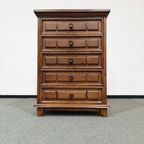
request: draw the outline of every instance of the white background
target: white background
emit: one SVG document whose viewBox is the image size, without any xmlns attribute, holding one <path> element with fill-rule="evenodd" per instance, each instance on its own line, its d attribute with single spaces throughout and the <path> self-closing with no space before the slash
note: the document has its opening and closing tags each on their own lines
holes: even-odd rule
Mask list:
<svg viewBox="0 0 144 144">
<path fill-rule="evenodd" d="M 57 8 L 64 9 L 111 9 L 111 13 L 108 17 L 107 34 L 107 74 L 108 78 L 107 85 L 107 90 L 109 95 L 144 95 L 144 0 L 118 0 L 120 1 L 112 0 L 0 0 L 0 95 L 36 95 L 37 79 L 37 19 L 33 12 L 34 9 L 53 9 Z"/>
</svg>

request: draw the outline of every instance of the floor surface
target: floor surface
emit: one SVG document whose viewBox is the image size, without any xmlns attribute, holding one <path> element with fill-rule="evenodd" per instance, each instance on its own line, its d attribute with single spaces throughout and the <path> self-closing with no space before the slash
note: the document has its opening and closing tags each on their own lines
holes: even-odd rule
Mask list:
<svg viewBox="0 0 144 144">
<path fill-rule="evenodd" d="M 9 99 L 1 98 L 0 101 L 0 144 L 144 144 L 144 99 L 109 99 L 108 102 L 111 107 L 109 110 L 109 117 L 105 118 L 99 116 L 95 114 L 83 113 L 50 113 L 48 112 L 46 116 L 40 117 L 36 117 L 36 111 L 34 106 L 32 105 L 36 104 L 36 100 L 33 98 L 29 98 L 21 99 L 23 98 L 15 99 L 13 98 Z"/>
</svg>

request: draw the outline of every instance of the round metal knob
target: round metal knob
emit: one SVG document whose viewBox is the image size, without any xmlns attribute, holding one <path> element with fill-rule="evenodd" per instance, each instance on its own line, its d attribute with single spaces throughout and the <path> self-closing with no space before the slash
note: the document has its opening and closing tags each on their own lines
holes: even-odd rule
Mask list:
<svg viewBox="0 0 144 144">
<path fill-rule="evenodd" d="M 73 41 L 69 41 L 69 46 L 72 47 L 73 45 Z"/>
<path fill-rule="evenodd" d="M 73 81 L 73 76 L 69 76 L 69 80 L 72 81 Z"/>
<path fill-rule="evenodd" d="M 69 98 L 71 99 L 75 96 L 72 94 L 73 93 L 69 94 Z"/>
<path fill-rule="evenodd" d="M 70 30 L 71 29 L 73 29 L 73 24 L 71 22 L 69 25 Z"/>
<path fill-rule="evenodd" d="M 69 59 L 69 64 L 73 64 L 73 59 Z"/>
</svg>

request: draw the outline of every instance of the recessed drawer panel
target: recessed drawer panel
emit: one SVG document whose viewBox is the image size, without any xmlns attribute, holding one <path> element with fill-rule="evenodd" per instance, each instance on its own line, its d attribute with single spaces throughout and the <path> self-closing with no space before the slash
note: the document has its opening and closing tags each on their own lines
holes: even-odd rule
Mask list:
<svg viewBox="0 0 144 144">
<path fill-rule="evenodd" d="M 101 48 L 101 39 L 100 38 L 97 38 L 93 39 L 87 39 L 86 42 L 87 47 L 92 48 Z"/>
<path fill-rule="evenodd" d="M 57 23 L 55 22 L 48 21 L 43 23 L 44 29 L 46 31 L 55 31 L 57 27 L 56 28 Z"/>
<path fill-rule="evenodd" d="M 43 73 L 43 82 L 45 83 L 52 82 L 56 82 L 57 80 L 57 75 L 58 74 L 54 73 L 49 72 L 51 73 L 46 72 L 48 73 Z"/>
<path fill-rule="evenodd" d="M 68 90 L 62 91 L 64 90 L 60 91 L 62 90 L 58 90 L 58 99 L 71 99 L 69 100 L 76 99 L 86 99 L 86 91 L 85 90 L 81 90 L 77 91 L 76 90 L 70 91 L 72 90 Z"/>
<path fill-rule="evenodd" d="M 81 73 L 77 74 L 72 74 L 68 73 L 70 74 L 64 73 L 60 74 L 57 74 L 57 80 L 60 82 L 85 82 L 86 80 L 86 75 Z"/>
<path fill-rule="evenodd" d="M 68 39 L 64 40 L 57 40 L 57 47 L 63 48 L 67 47 L 71 48 L 76 47 L 86 47 L 86 41 L 82 39 L 77 40 L 75 39 Z"/>
<path fill-rule="evenodd" d="M 57 30 L 63 30 L 61 31 L 68 30 L 86 30 L 86 23 L 84 22 L 59 22 L 57 23 L 58 27 L 57 25 Z"/>
<path fill-rule="evenodd" d="M 43 32 L 52 31 L 101 31 L 101 24 L 102 24 L 101 20 L 89 21 L 49 21 L 43 20 Z"/>
<path fill-rule="evenodd" d="M 51 48 L 56 48 L 57 46 L 57 40 L 55 39 L 50 39 L 46 38 L 48 39 L 44 39 L 44 49 Z"/>
<path fill-rule="evenodd" d="M 101 21 L 91 21 L 93 22 L 89 22 L 85 23 L 87 24 L 87 30 L 99 31 L 100 27 L 101 27 L 100 22 Z"/>
<path fill-rule="evenodd" d="M 87 98 L 93 100 L 101 100 L 101 90 L 88 90 L 87 94 Z"/>
<path fill-rule="evenodd" d="M 43 90 L 43 95 L 44 99 L 56 99 L 57 93 L 56 95 L 56 90 Z"/>
<path fill-rule="evenodd" d="M 44 65 L 52 65 L 57 64 L 57 58 L 54 56 L 45 56 L 44 59 Z"/>
<path fill-rule="evenodd" d="M 66 65 L 70 65 L 74 64 L 79 65 L 85 65 L 86 63 L 86 57 L 84 56 L 79 56 L 67 57 L 63 56 L 59 56 L 57 57 L 58 63 L 59 64 Z"/>
<path fill-rule="evenodd" d="M 99 56 L 87 56 L 87 64 L 90 65 L 99 65 L 100 64 L 100 60 Z"/>
<path fill-rule="evenodd" d="M 88 73 L 87 76 L 87 81 L 90 82 L 101 83 L 101 73 L 97 73 L 99 72 L 95 73 L 97 72 L 93 73 Z"/>
</svg>

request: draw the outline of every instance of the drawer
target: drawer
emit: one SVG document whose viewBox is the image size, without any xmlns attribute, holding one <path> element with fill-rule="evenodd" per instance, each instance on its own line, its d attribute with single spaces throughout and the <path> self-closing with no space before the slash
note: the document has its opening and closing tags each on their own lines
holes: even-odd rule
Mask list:
<svg viewBox="0 0 144 144">
<path fill-rule="evenodd" d="M 101 79 L 102 75 L 101 72 L 43 72 L 43 83 L 49 83 L 64 82 L 71 82 L 69 83 L 78 82 L 88 82 L 92 83 L 101 84 Z"/>
<path fill-rule="evenodd" d="M 52 31 L 101 31 L 101 26 L 102 22 L 101 20 L 89 21 L 49 21 L 43 20 L 43 32 Z"/>
<path fill-rule="evenodd" d="M 101 55 L 71 55 L 67 56 L 59 55 L 54 56 L 48 55 L 43 55 L 43 67 L 57 66 L 61 67 L 65 66 L 69 67 L 78 68 L 77 66 L 92 66 L 92 65 L 98 68 L 101 68 Z"/>
<path fill-rule="evenodd" d="M 99 37 L 95 38 L 76 38 L 78 39 L 72 38 L 58 38 L 60 39 L 47 38 L 43 39 L 43 50 L 52 51 L 60 51 L 65 50 L 67 51 L 72 50 L 70 51 L 74 50 L 75 51 L 80 50 L 78 51 L 85 49 L 88 51 L 94 51 L 94 50 L 96 51 L 101 50 L 101 38 L 97 38 Z"/>
<path fill-rule="evenodd" d="M 56 99 L 59 100 L 94 100 L 101 101 L 101 90 L 99 89 L 93 89 L 95 90 L 91 89 L 93 90 L 89 89 L 90 90 L 82 89 L 72 89 L 74 90 L 68 89 L 55 89 L 51 90 L 47 89 L 49 90 L 43 90 L 43 99 L 46 100 L 53 100 L 51 99 L 56 100 Z"/>
</svg>

